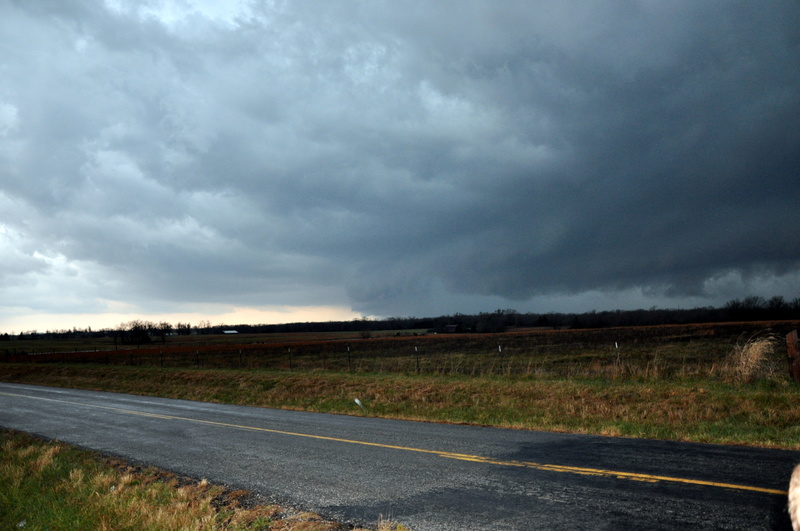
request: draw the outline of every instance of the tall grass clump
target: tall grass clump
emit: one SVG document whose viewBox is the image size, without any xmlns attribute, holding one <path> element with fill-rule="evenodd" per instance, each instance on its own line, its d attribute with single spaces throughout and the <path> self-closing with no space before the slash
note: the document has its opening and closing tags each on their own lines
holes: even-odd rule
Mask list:
<svg viewBox="0 0 800 531">
<path fill-rule="evenodd" d="M 771 334 L 750 337 L 746 342 L 736 344 L 723 365 L 723 374 L 730 380 L 742 383 L 751 382 L 761 379 L 768 379 L 775 375 L 777 369 L 775 355 L 778 342 L 777 338 Z"/>
</svg>

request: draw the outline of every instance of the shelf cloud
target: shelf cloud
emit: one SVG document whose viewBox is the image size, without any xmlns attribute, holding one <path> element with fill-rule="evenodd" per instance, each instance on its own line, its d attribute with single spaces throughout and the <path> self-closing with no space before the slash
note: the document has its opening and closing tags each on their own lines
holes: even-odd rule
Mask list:
<svg viewBox="0 0 800 531">
<path fill-rule="evenodd" d="M 65 2 L 11 0 L 0 7 L 0 329 L 85 326 L 128 315 L 282 319 L 351 318 L 356 316 L 431 315 L 513 308 L 523 311 L 582 311 L 630 307 L 715 305 L 746 295 L 799 297 L 800 291 L 800 7 L 796 1 L 598 2 L 381 1 L 267 2 L 77 0 Z"/>
</svg>

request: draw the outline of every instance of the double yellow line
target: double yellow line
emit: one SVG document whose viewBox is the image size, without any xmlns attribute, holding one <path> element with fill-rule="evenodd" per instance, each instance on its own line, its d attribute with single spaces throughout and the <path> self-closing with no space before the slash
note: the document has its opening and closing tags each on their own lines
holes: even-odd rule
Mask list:
<svg viewBox="0 0 800 531">
<path fill-rule="evenodd" d="M 0 392 L 1 395 L 62 403 L 100 409 L 112 410 L 124 414 L 167 420 L 174 420 L 227 428 L 261 432 L 365 446 L 435 455 L 440 457 L 484 464 L 526 468 L 544 471 L 612 478 L 651 483 L 662 482 L 714 487 L 787 496 L 787 491 L 744 485 L 666 476 L 644 474 L 593 468 L 538 463 L 534 462 L 496 459 L 482 456 L 363 441 L 250 426 L 168 415 L 156 414 L 109 406 L 94 405 L 78 402 L 10 393 Z"/>
</svg>

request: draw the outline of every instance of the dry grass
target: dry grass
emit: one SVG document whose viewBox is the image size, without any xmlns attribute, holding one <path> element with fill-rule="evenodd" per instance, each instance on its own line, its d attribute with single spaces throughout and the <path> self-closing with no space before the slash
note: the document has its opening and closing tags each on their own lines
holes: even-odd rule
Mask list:
<svg viewBox="0 0 800 531">
<path fill-rule="evenodd" d="M 799 322 L 733 323 L 615 328 L 591 330 L 520 330 L 499 334 L 448 334 L 362 339 L 333 334 L 267 334 L 247 336 L 185 336 L 138 349 L 119 351 L 107 349 L 94 352 L 62 350 L 58 342 L 39 340 L 11 341 L 0 354 L 0 360 L 23 362 L 92 363 L 96 364 L 215 369 L 328 370 L 347 372 L 388 372 L 467 375 L 588 376 L 587 371 L 595 370 L 594 376 L 639 377 L 646 372 L 648 377 L 671 378 L 677 369 L 682 376 L 698 375 L 721 362 L 737 338 L 769 330 L 779 335 L 800 326 Z M 37 352 L 37 356 L 25 356 L 24 352 Z M 657 365 L 648 365 L 655 358 Z"/>
<path fill-rule="evenodd" d="M 654 380 L 636 377 L 487 377 L 282 371 L 159 370 L 154 368 L 0 365 L 0 379 L 59 386 L 76 387 L 224 403 L 393 418 L 612 435 L 800 449 L 800 388 L 783 375 L 749 382 L 706 376 Z M 358 397 L 365 407 L 362 411 L 353 401 Z M 11 369 L 15 378 L 8 378 L 3 369 Z"/>
<path fill-rule="evenodd" d="M 445 335 L 428 337 L 416 352 L 417 339 L 365 340 L 347 354 L 343 343 L 315 343 L 302 355 L 298 342 L 293 349 L 294 368 L 289 370 L 285 353 L 277 368 L 259 368 L 274 358 L 243 357 L 244 368 L 230 369 L 51 364 L 40 363 L 0 364 L 0 380 L 266 407 L 508 427 L 709 442 L 800 448 L 800 387 L 788 380 L 784 354 L 778 346 L 779 328 L 741 323 L 734 325 L 684 326 L 485 335 Z M 358 397 L 366 407 L 362 411 L 353 400 Z"/>
<path fill-rule="evenodd" d="M 738 382 L 752 382 L 758 379 L 768 379 L 774 376 L 777 371 L 775 354 L 778 343 L 778 338 L 771 334 L 750 337 L 745 343 L 737 343 L 723 365 L 723 376 Z"/>
<path fill-rule="evenodd" d="M 404 525 L 393 521 L 384 519 L 382 515 L 375 531 L 410 531 L 410 529 Z"/>
</svg>

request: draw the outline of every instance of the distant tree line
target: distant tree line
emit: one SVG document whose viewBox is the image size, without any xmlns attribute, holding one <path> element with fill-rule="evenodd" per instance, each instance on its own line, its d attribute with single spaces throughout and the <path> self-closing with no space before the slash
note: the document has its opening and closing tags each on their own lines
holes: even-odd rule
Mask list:
<svg viewBox="0 0 800 531">
<path fill-rule="evenodd" d="M 704 307 L 689 309 L 660 309 L 656 308 L 633 310 L 593 311 L 581 313 L 521 313 L 513 309 L 499 309 L 491 313 L 467 314 L 458 313 L 451 315 L 421 318 L 413 317 L 393 317 L 382 319 L 319 323 L 295 323 L 271 325 L 236 326 L 240 332 L 263 332 L 362 331 L 425 329 L 439 333 L 450 332 L 470 332 L 483 333 L 500 332 L 515 328 L 534 328 L 575 329 L 722 322 L 782 320 L 800 319 L 800 297 L 788 302 L 779 296 L 768 299 L 754 296 L 743 299 L 733 299 L 720 308 Z"/>
<path fill-rule="evenodd" d="M 116 327 L 97 330 L 92 330 L 91 327 L 84 329 L 77 328 L 51 331 L 47 331 L 43 333 L 36 331 L 23 332 L 16 336 L 10 336 L 6 334 L 0 336 L 0 340 L 44 338 L 57 339 L 71 339 L 111 337 L 120 344 L 145 344 L 155 341 L 165 342 L 167 335 L 186 335 L 204 333 L 215 333 L 209 321 L 201 321 L 199 325 L 194 327 L 189 323 L 183 323 L 179 322 L 174 324 L 165 321 L 155 322 L 144 320 L 133 320 L 122 323 Z"/>
<path fill-rule="evenodd" d="M 371 332 L 391 330 L 401 331 L 414 329 L 440 333 L 455 332 L 493 333 L 519 328 L 579 329 L 721 322 L 788 320 L 800 320 L 800 297 L 787 302 L 781 295 L 766 299 L 754 295 L 742 299 L 733 299 L 721 307 L 702 307 L 690 309 L 662 309 L 656 308 L 633 310 L 593 311 L 581 313 L 521 313 L 513 309 L 500 309 L 489 313 L 444 315 L 437 317 L 391 317 L 383 319 L 364 318 L 347 321 L 307 322 L 272 324 L 213 325 L 207 320 L 193 326 L 189 323 L 152 322 L 139 319 L 124 323 L 113 329 L 93 330 L 89 328 L 44 332 L 26 332 L 16 335 L 2 334 L 0 341 L 15 339 L 49 338 L 60 339 L 111 337 L 121 344 L 145 344 L 155 341 L 164 342 L 169 335 L 218 334 L 231 330 L 242 333 L 353 332 L 359 332 L 366 338 Z"/>
<path fill-rule="evenodd" d="M 384 319 L 358 319 L 350 321 L 310 322 L 260 325 L 238 325 L 234 327 L 239 333 L 271 333 L 344 331 L 349 332 L 422 329 L 439 333 L 450 332 L 500 332 L 513 328 L 541 328 L 574 329 L 721 322 L 781 320 L 800 319 L 800 297 L 789 302 L 778 296 L 767 300 L 761 297 L 750 297 L 732 300 L 721 307 L 704 307 L 689 309 L 661 309 L 657 308 L 632 310 L 595 311 L 580 313 L 521 313 L 513 309 L 499 309 L 491 313 L 467 314 L 458 313 L 436 317 L 391 317 Z"/>
</svg>

